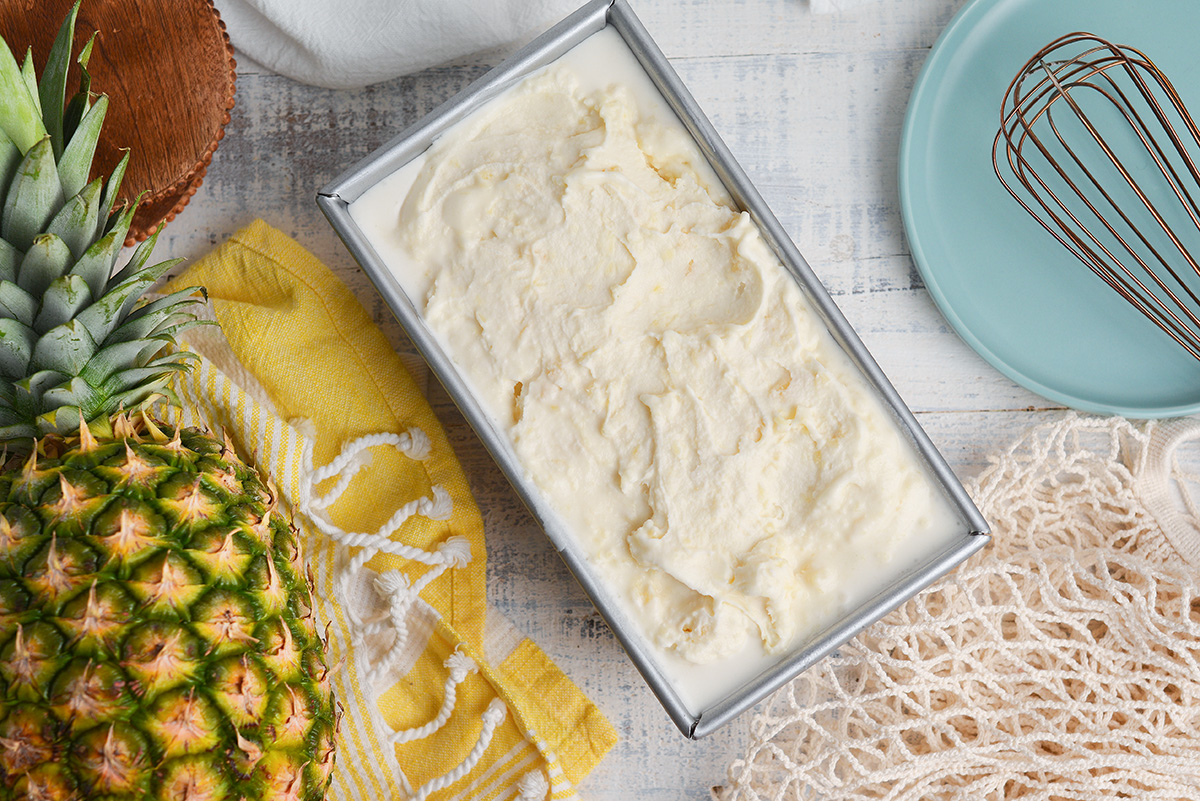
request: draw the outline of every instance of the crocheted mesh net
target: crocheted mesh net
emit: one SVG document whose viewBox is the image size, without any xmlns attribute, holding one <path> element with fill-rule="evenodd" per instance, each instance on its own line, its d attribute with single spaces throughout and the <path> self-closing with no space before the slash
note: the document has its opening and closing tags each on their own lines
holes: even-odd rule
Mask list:
<svg viewBox="0 0 1200 801">
<path fill-rule="evenodd" d="M 728 784 L 713 793 L 724 801 L 779 799 L 997 800 L 1200 799 L 1200 542 L 1188 476 L 1179 466 L 1174 445 L 1200 433 L 1200 424 L 1180 421 L 1139 430 L 1123 420 L 1070 417 L 1032 431 L 995 460 L 969 490 L 993 528 L 994 544 L 951 575 L 875 625 L 772 697 L 754 718 L 750 748 L 730 769 Z"/>
</svg>

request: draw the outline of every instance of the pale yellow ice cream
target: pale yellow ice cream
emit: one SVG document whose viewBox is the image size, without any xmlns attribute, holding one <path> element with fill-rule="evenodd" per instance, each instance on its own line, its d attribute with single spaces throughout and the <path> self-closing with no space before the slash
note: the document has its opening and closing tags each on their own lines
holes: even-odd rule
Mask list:
<svg viewBox="0 0 1200 801">
<path fill-rule="evenodd" d="M 693 663 L 707 663 L 744 652 L 752 640 L 769 654 L 781 651 L 837 613 L 861 584 L 897 555 L 897 542 L 932 526 L 945 505 L 893 423 L 745 214 L 736 211 L 687 134 L 660 105 L 647 114 L 644 99 L 623 85 L 586 90 L 568 63 L 535 76 L 456 127 L 425 155 L 395 216 L 399 199 L 363 198 L 390 223 L 382 234 L 403 254 L 402 283 L 537 485 L 600 575 L 656 645 Z"/>
</svg>

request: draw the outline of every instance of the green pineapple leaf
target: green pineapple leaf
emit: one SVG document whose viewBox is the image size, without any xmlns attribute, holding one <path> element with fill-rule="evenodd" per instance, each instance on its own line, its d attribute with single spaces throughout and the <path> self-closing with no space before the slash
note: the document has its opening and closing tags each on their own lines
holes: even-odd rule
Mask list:
<svg viewBox="0 0 1200 801">
<path fill-rule="evenodd" d="M 92 162 L 109 103 L 107 95 L 101 95 L 86 113 L 63 152 L 58 164 L 58 169 L 64 197 L 72 197 L 86 185 Z"/>
<path fill-rule="evenodd" d="M 105 186 L 100 210 L 99 227 L 95 235 L 100 235 L 102 229 L 107 230 L 114 213 L 120 206 L 116 202 L 130 158 L 129 152 L 127 149 L 122 158 L 114 169 Z"/>
<path fill-rule="evenodd" d="M 53 370 L 74 376 L 78 374 L 97 350 L 97 345 L 89 333 L 88 329 L 77 318 L 69 321 L 43 334 L 34 347 L 30 364 L 37 370 Z"/>
<path fill-rule="evenodd" d="M 181 300 L 173 301 L 168 305 L 150 314 L 139 316 L 137 320 L 148 320 L 153 323 L 144 336 L 175 335 L 167 327 L 186 322 L 179 330 L 198 325 L 210 325 L 216 322 L 197 319 L 195 306 L 207 298 L 206 294 L 196 295 L 197 289 L 203 293 L 202 288 L 192 287 L 173 294 L 169 297 L 184 296 Z M 134 313 L 141 312 L 138 308 Z"/>
<path fill-rule="evenodd" d="M 33 61 L 32 47 L 27 49 L 25 60 L 21 67 L 21 74 L 39 115 L 42 115 L 38 93 L 37 77 Z"/>
<path fill-rule="evenodd" d="M 39 94 L 44 124 L 51 138 L 56 158 L 61 156 L 66 144 L 63 127 L 64 107 L 66 100 L 66 87 L 73 43 L 75 25 L 80 3 L 77 1 L 68 14 L 60 28 L 49 53 L 39 86 Z"/>
<path fill-rule="evenodd" d="M 131 365 L 138 367 L 146 366 L 149 360 L 170 344 L 170 340 L 164 337 L 156 337 L 151 339 L 142 339 L 116 343 L 101 348 L 85 366 L 80 375 L 94 386 L 99 386 L 109 379 L 116 372 Z"/>
<path fill-rule="evenodd" d="M 173 352 L 168 356 L 145 367 L 127 369 L 113 374 L 101 388 L 105 396 L 126 397 L 129 391 L 147 387 L 163 379 L 168 379 L 177 373 L 186 372 L 190 367 L 180 359 L 197 359 L 196 355 L 189 352 Z"/>
<path fill-rule="evenodd" d="M 37 387 L 36 395 L 29 385 L 31 378 L 26 378 L 13 384 L 13 407 L 22 417 L 27 424 L 31 422 L 40 410 L 39 404 L 42 391 L 52 385 L 43 383 Z M 62 377 L 57 383 L 65 381 L 67 377 Z"/>
<path fill-rule="evenodd" d="M 134 388 L 125 393 L 113 397 L 110 401 L 116 404 L 117 408 L 132 408 L 137 406 L 148 399 L 158 396 L 166 397 L 172 405 L 179 405 L 178 397 L 171 388 L 171 384 L 176 373 L 184 372 L 187 368 L 182 365 L 177 365 L 179 369 L 162 375 L 155 381 Z"/>
<path fill-rule="evenodd" d="M 57 434 L 61 436 L 67 436 L 78 430 L 81 415 L 86 416 L 78 406 L 72 405 L 61 405 L 39 416 L 37 421 L 40 434 Z"/>
<path fill-rule="evenodd" d="M 41 406 L 41 400 L 44 392 L 68 381 L 68 376 L 53 370 L 44 370 L 35 373 L 14 384 L 16 405 L 17 409 L 27 409 L 26 418 L 31 417 Z"/>
<path fill-rule="evenodd" d="M 194 305 L 207 297 L 202 287 L 192 286 L 171 293 L 153 300 L 137 308 L 128 316 L 126 320 L 135 320 Z"/>
<path fill-rule="evenodd" d="M 67 273 L 71 263 L 71 250 L 62 239 L 53 234 L 41 234 L 35 239 L 18 266 L 17 283 L 34 298 L 40 298 L 54 280 Z"/>
<path fill-rule="evenodd" d="M 16 281 L 18 266 L 23 255 L 4 240 L 0 238 L 0 281 Z"/>
<path fill-rule="evenodd" d="M 0 192 L 6 192 L 21 162 L 23 155 L 16 145 L 0 129 Z"/>
<path fill-rule="evenodd" d="M 0 236 L 20 251 L 28 250 L 35 236 L 42 232 L 64 201 L 64 197 L 49 138 L 45 135 L 26 152 L 10 185 L 0 217 Z"/>
<path fill-rule="evenodd" d="M 73 407 L 77 410 L 74 419 L 74 429 L 78 428 L 80 418 L 78 410 L 83 408 L 85 419 L 89 416 L 87 412 L 88 408 L 96 405 L 99 397 L 98 391 L 80 377 L 75 377 L 71 381 L 47 390 L 42 394 L 41 403 L 43 408 L 54 409 L 65 407 Z"/>
<path fill-rule="evenodd" d="M 7 318 L 0 318 L 0 373 L 12 379 L 17 379 L 25 376 L 29 365 L 37 338 L 32 328 L 15 319 Z"/>
<path fill-rule="evenodd" d="M 81 78 L 79 91 L 70 98 L 64 111 L 63 124 L 63 131 L 64 143 L 71 140 L 80 121 L 87 112 L 90 106 L 90 93 L 91 77 L 87 67 L 96 38 L 94 32 L 92 36 L 82 49 L 77 61 L 80 67 Z"/>
<path fill-rule="evenodd" d="M 142 270 L 147 262 L 157 242 L 159 232 L 157 231 L 138 245 L 130 259 L 122 269 L 109 277 L 104 287 L 104 291 L 107 292 L 119 285 Z M 127 209 L 123 216 L 131 220 L 136 209 Z"/>
<path fill-rule="evenodd" d="M 94 297 L 100 298 L 107 293 L 112 285 L 109 278 L 113 266 L 121 250 L 128 227 L 128 221 L 92 244 L 71 269 L 74 274 L 78 274 L 87 281 Z M 97 310 L 96 315 L 104 314 L 104 310 Z M 103 328 L 99 325 L 93 331 L 98 331 Z M 103 340 L 102 334 L 96 341 Z"/>
<path fill-rule="evenodd" d="M 201 326 L 218 326 L 217 321 L 205 320 L 197 320 L 193 314 L 187 313 L 181 313 L 159 325 L 153 331 L 152 336 L 169 338 L 173 342 L 178 341 L 179 336 L 184 331 Z"/>
<path fill-rule="evenodd" d="M 0 428 L 0 441 L 8 443 L 14 443 L 24 440 L 35 439 L 38 435 L 37 429 L 26 423 L 22 422 L 13 425 Z M 23 414 L 18 416 L 23 419 Z"/>
<path fill-rule="evenodd" d="M 115 330 L 109 337 L 107 341 L 112 343 L 130 341 L 141 339 L 162 334 L 174 337 L 176 332 L 198 324 L 207 324 L 208 321 L 197 321 L 193 313 L 168 309 L 127 322 Z M 192 300 L 185 303 L 180 303 L 179 307 L 185 307 L 196 301 Z"/>
<path fill-rule="evenodd" d="M 176 259 L 146 267 L 141 273 L 130 276 L 117 286 L 108 288 L 100 299 L 76 318 L 91 334 L 95 342 L 105 342 L 124 315 L 123 311 L 136 303 L 141 294 L 170 268 L 182 260 Z"/>
<path fill-rule="evenodd" d="M 69 247 L 73 256 L 77 259 L 82 257 L 87 247 L 91 245 L 99 220 L 99 206 L 102 189 L 102 179 L 96 178 L 71 198 L 55 216 L 47 228 L 47 232 L 58 235 Z M 92 289 L 94 295 L 100 292 L 108 278 L 108 269 L 94 284 L 92 275 L 84 275 Z M 73 274 L 84 274 L 77 266 L 71 269 Z"/>
<path fill-rule="evenodd" d="M 37 102 L 31 94 L 21 70 L 7 44 L 0 36 L 0 126 L 11 141 L 24 153 L 48 135 L 42 121 Z"/>
<path fill-rule="evenodd" d="M 41 309 L 33 324 L 35 331 L 47 331 L 69 321 L 91 302 L 92 295 L 85 280 L 78 275 L 66 275 L 55 279 L 43 295 Z"/>
<path fill-rule="evenodd" d="M 37 302 L 36 298 L 16 284 L 9 281 L 1 281 L 0 286 L 0 304 L 6 311 L 4 316 L 13 318 L 32 328 L 34 318 L 37 313 Z"/>
<path fill-rule="evenodd" d="M 112 332 L 107 342 L 122 342 L 162 335 L 174 337 L 177 332 L 199 324 L 208 324 L 210 321 L 199 321 L 190 309 L 207 296 L 202 287 L 189 287 L 153 301 L 134 310 L 122 325 Z"/>
</svg>

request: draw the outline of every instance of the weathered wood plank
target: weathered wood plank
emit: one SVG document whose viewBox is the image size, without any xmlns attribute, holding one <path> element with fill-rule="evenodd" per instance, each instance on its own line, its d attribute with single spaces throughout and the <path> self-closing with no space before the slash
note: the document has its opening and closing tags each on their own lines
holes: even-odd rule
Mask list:
<svg viewBox="0 0 1200 801">
<path fill-rule="evenodd" d="M 713 2 L 709 0 L 686 0 L 666 2 L 659 0 L 632 0 L 634 9 L 669 58 L 676 59 L 711 56 L 752 55 L 772 56 L 802 53 L 856 53 L 929 48 L 963 0 L 875 0 L 841 14 L 811 15 L 807 3 L 797 0 L 741 0 L 737 2 Z"/>
</svg>

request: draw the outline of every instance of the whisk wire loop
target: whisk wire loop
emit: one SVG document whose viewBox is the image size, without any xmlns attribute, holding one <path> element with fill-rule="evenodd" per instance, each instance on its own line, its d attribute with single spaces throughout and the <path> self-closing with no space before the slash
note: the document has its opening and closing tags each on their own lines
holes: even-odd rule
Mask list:
<svg viewBox="0 0 1200 801">
<path fill-rule="evenodd" d="M 1033 56 L 1013 80 L 1004 96 L 1000 128 L 993 145 L 993 166 L 1004 187 L 1049 233 L 1117 293 L 1196 358 L 1200 359 L 1200 209 L 1200 173 L 1196 155 L 1200 150 L 1200 130 L 1167 77 L 1140 51 L 1081 32 L 1060 37 Z"/>
</svg>

